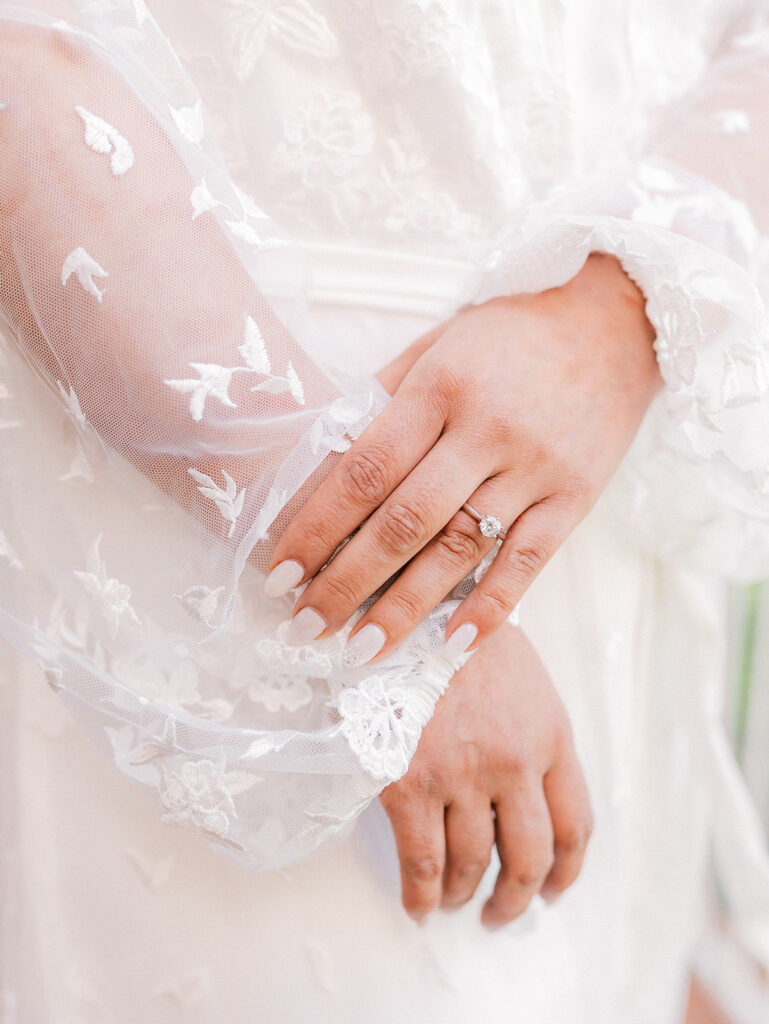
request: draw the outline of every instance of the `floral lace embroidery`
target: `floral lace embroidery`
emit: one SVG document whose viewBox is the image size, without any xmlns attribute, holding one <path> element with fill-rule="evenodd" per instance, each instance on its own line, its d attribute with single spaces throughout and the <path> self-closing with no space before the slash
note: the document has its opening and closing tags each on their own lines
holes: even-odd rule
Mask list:
<svg viewBox="0 0 769 1024">
<path fill-rule="evenodd" d="M 376 779 L 397 779 L 405 773 L 424 726 L 432 713 L 432 703 L 418 687 L 388 686 L 380 675 L 374 675 L 365 679 L 355 687 L 343 690 L 334 702 L 342 718 L 342 731 L 363 768 Z"/>
<path fill-rule="evenodd" d="M 299 677 L 294 674 L 282 674 L 276 675 L 272 674 L 258 677 L 249 685 L 247 693 L 250 699 L 266 708 L 270 712 L 274 713 L 284 710 L 294 713 L 311 702 L 313 693 L 312 688 L 306 679 Z"/>
<path fill-rule="evenodd" d="M 131 604 L 131 591 L 128 586 L 108 576 L 105 563 L 99 552 L 102 535 L 98 535 L 89 555 L 88 571 L 74 571 L 74 575 L 86 592 L 95 600 L 107 623 L 112 637 L 116 635 L 123 620 L 139 626 L 140 621 Z"/>
<path fill-rule="evenodd" d="M 237 814 L 233 797 L 245 792 L 260 781 L 257 776 L 241 771 L 227 772 L 219 765 L 209 760 L 204 759 L 197 761 L 186 761 L 176 768 L 163 767 L 163 776 L 160 786 L 160 798 L 167 812 L 163 818 L 166 823 L 179 825 L 184 828 L 198 829 L 219 838 L 226 837 Z"/>
<path fill-rule="evenodd" d="M 325 184 L 328 178 L 342 178 L 355 172 L 373 149 L 375 136 L 372 120 L 363 108 L 360 96 L 348 91 L 332 93 L 320 91 L 306 105 L 286 111 L 283 121 L 283 140 L 276 149 L 274 159 L 279 169 L 298 174 L 304 186 L 311 187 Z"/>
<path fill-rule="evenodd" d="M 230 18 L 228 29 L 236 77 L 242 82 L 250 78 L 258 61 L 263 53 L 268 39 L 272 38 L 289 49 L 323 59 L 333 58 L 338 53 L 338 41 L 327 20 L 305 0 L 225 0 L 221 5 Z"/>
</svg>

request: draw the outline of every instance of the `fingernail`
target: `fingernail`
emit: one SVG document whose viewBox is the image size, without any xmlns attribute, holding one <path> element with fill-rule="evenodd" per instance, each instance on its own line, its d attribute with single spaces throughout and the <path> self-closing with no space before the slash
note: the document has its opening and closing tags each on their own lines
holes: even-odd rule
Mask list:
<svg viewBox="0 0 769 1024">
<path fill-rule="evenodd" d="M 344 663 L 349 667 L 358 667 L 366 664 L 374 658 L 384 646 L 386 639 L 386 634 L 380 627 L 374 624 L 367 624 L 349 640 L 343 654 Z"/>
<path fill-rule="evenodd" d="M 283 596 L 298 585 L 304 576 L 304 570 L 301 564 L 292 560 L 286 560 L 279 563 L 268 575 L 264 584 L 264 593 L 269 598 L 277 598 Z"/>
<path fill-rule="evenodd" d="M 451 635 L 445 644 L 444 653 L 449 658 L 458 656 L 466 652 L 475 639 L 478 633 L 478 628 L 474 623 L 466 622 L 455 630 Z"/>
<path fill-rule="evenodd" d="M 296 645 L 306 644 L 316 639 L 326 629 L 326 623 L 322 616 L 310 607 L 305 607 L 299 611 L 295 617 L 290 621 L 286 630 L 286 638 L 289 643 Z"/>
</svg>

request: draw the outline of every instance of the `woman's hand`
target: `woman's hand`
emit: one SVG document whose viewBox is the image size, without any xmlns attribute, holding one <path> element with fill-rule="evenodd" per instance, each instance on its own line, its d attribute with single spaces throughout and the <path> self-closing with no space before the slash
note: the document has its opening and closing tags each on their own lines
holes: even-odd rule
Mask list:
<svg viewBox="0 0 769 1024">
<path fill-rule="evenodd" d="M 523 912 L 537 892 L 550 901 L 576 880 L 593 824 L 585 782 L 576 756 L 566 713 L 541 662 L 523 633 L 508 625 L 496 633 L 453 679 L 422 736 L 407 775 L 384 790 L 380 797 L 394 830 L 401 867 L 403 906 L 418 921 L 439 905 L 448 910 L 470 900 L 489 862 L 495 841 L 502 866 L 493 893 L 483 909 L 482 920 L 490 928 L 502 926 Z"/>
<path fill-rule="evenodd" d="M 478 511 L 496 516 L 509 532 L 492 567 L 453 615 L 446 630 L 449 636 L 463 626 L 449 646 L 452 653 L 479 643 L 505 619 L 544 564 L 592 506 L 625 453 L 660 382 L 653 346 L 654 332 L 645 315 L 643 297 L 613 256 L 593 254 L 578 275 L 565 285 L 539 294 L 501 298 L 467 309 L 421 339 L 380 374 L 384 386 L 397 392 L 389 405 L 364 432 L 294 518 L 277 543 L 266 590 L 273 597 L 311 579 L 297 602 L 289 636 L 299 644 L 336 631 L 370 595 L 402 568 L 399 576 L 358 622 L 348 645 L 348 662 L 360 665 L 395 648 L 497 542 L 482 535 L 477 521 L 460 506 L 469 501 Z M 336 548 L 359 527 L 357 534 L 330 560 Z"/>
</svg>

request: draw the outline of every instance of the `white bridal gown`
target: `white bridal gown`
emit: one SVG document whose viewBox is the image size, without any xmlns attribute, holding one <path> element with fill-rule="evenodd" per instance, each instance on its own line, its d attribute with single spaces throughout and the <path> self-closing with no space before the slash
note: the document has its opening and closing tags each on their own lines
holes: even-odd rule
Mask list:
<svg viewBox="0 0 769 1024">
<path fill-rule="evenodd" d="M 764 846 L 719 723 L 725 624 L 722 577 L 755 578 L 769 573 L 769 201 L 769 18 L 761 6 L 730 0 L 144 0 L 27 0 L 0 8 L 0 475 L 0 811 L 2 823 L 2 1024 L 229 1024 L 445 1022 L 460 1024 L 673 1024 L 681 1019 L 689 968 L 702 923 L 710 852 L 733 923 L 752 952 L 769 966 L 769 874 Z M 291 604 L 262 598 L 261 569 L 291 510 L 387 401 L 369 375 L 466 301 L 560 285 L 576 273 L 590 250 L 613 251 L 646 294 L 665 386 L 609 490 L 532 587 L 520 615 L 569 708 L 598 823 L 581 880 L 552 909 L 536 904 L 520 922 L 492 936 L 477 921 L 494 872 L 468 907 L 417 928 L 399 906 L 392 839 L 374 796 L 405 771 L 420 731 L 455 667 L 441 655 L 442 627 L 468 579 L 386 663 L 354 671 L 342 665 L 338 638 L 294 653 L 280 637 Z"/>
</svg>

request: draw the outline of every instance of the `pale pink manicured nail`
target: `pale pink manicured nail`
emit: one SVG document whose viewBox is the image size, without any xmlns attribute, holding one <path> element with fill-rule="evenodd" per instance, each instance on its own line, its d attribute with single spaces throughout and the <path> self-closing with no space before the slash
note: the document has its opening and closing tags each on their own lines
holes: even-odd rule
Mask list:
<svg viewBox="0 0 769 1024">
<path fill-rule="evenodd" d="M 299 611 L 295 617 L 290 621 L 286 630 L 286 638 L 290 644 L 303 645 L 316 639 L 326 628 L 326 622 L 320 614 L 310 607 L 305 607 Z"/>
<path fill-rule="evenodd" d="M 283 596 L 298 585 L 304 576 L 304 570 L 301 564 L 292 560 L 283 560 L 268 575 L 264 584 L 265 595 L 269 598 L 277 598 Z"/>
<path fill-rule="evenodd" d="M 386 634 L 379 626 L 372 624 L 367 624 L 349 640 L 343 654 L 344 663 L 350 667 L 358 667 L 366 664 L 378 654 L 385 644 Z"/>
<path fill-rule="evenodd" d="M 475 639 L 478 633 L 478 628 L 474 623 L 466 622 L 455 630 L 451 635 L 447 641 L 444 650 L 444 655 L 450 658 L 458 656 L 466 652 Z"/>
</svg>

